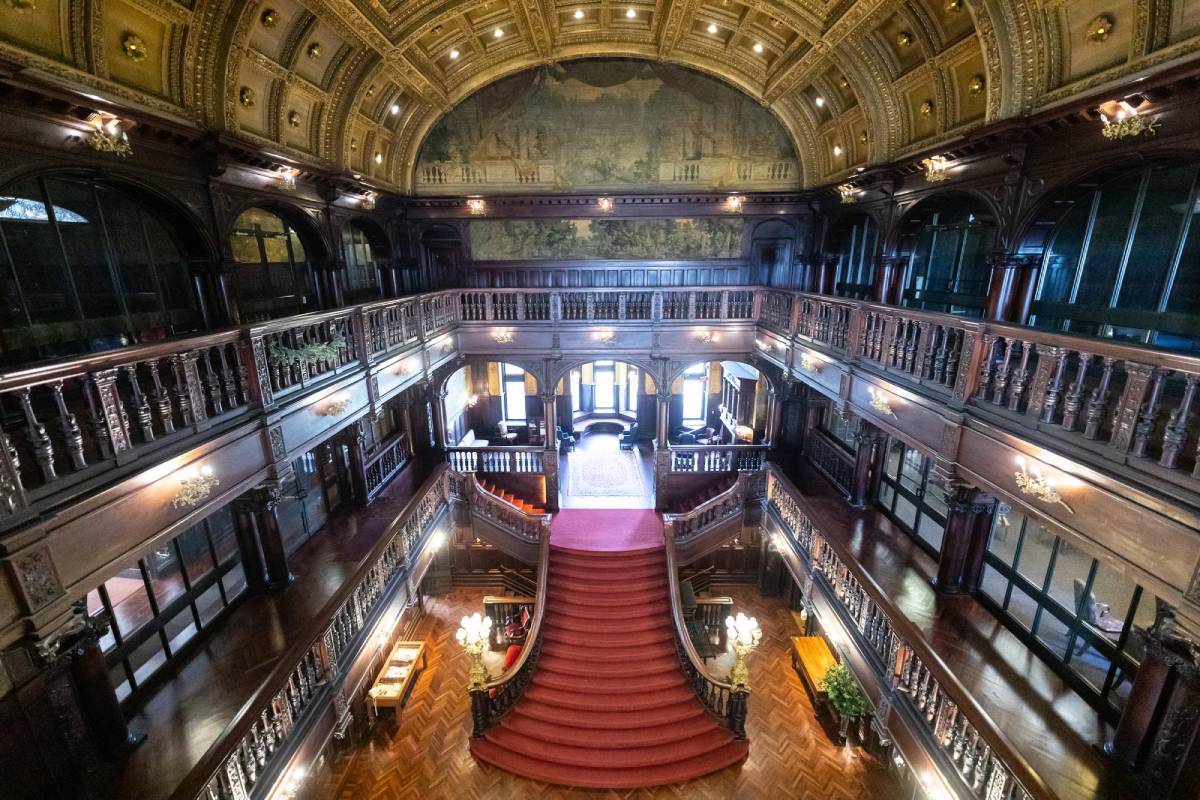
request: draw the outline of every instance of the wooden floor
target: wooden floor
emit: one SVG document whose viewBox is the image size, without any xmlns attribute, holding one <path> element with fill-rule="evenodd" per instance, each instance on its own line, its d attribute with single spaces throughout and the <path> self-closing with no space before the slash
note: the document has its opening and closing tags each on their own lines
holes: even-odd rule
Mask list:
<svg viewBox="0 0 1200 800">
<path fill-rule="evenodd" d="M 736 599 L 737 609 L 757 616 L 765 636 L 750 660 L 752 683 L 748 728 L 751 755 L 744 764 L 692 782 L 652 790 L 608 791 L 565 789 L 526 780 L 474 761 L 468 750 L 469 700 L 465 688 L 468 659 L 452 638 L 460 617 L 479 609 L 480 589 L 456 589 L 426 602 L 427 616 L 419 625 L 417 637 L 427 640 L 430 667 L 420 675 L 407 708 L 401 713 L 396 724 L 378 724 L 370 740 L 331 764 L 315 796 L 327 800 L 359 800 L 366 798 L 437 800 L 564 798 L 646 798 L 816 800 L 897 800 L 900 788 L 881 764 L 858 748 L 838 746 L 816 718 L 800 680 L 790 668 L 787 637 L 795 633 L 795 623 L 781 600 L 761 598 L 753 587 L 721 587 Z"/>
</svg>

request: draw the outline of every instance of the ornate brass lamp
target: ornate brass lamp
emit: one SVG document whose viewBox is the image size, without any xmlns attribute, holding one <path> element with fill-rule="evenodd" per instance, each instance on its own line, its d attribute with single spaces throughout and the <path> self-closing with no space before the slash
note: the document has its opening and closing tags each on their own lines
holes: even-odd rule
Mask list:
<svg viewBox="0 0 1200 800">
<path fill-rule="evenodd" d="M 748 617 L 740 611 L 736 617 L 730 616 L 726 618 L 727 636 L 735 656 L 735 663 L 730 673 L 731 692 L 749 692 L 749 675 L 745 660 L 748 653 L 756 647 L 762 637 L 762 631 L 754 617 Z"/>
<path fill-rule="evenodd" d="M 472 661 L 468 674 L 468 690 L 472 692 L 485 691 L 489 677 L 482 658 L 482 654 L 493 623 L 490 617 L 477 613 L 462 618 L 455 637 L 458 642 L 471 657 Z"/>
</svg>

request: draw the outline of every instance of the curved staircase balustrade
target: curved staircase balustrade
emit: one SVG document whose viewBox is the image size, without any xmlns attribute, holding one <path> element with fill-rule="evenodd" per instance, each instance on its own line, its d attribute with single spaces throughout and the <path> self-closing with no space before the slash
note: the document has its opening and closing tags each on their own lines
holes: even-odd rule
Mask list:
<svg viewBox="0 0 1200 800">
<path fill-rule="evenodd" d="M 794 550 L 810 566 L 815 583 L 819 583 L 848 619 L 851 631 L 862 638 L 861 650 L 869 655 L 875 669 L 896 691 L 896 698 L 911 710 L 935 745 L 938 754 L 961 780 L 964 788 L 978 800 L 1053 800 L 1056 795 L 968 692 L 905 615 L 895 612 L 884 592 L 837 539 L 824 537 L 805 498 L 772 463 L 767 471 L 767 495 L 763 503 L 784 533 L 782 547 Z"/>
<path fill-rule="evenodd" d="M 411 579 L 415 562 L 447 508 L 449 470 L 440 466 L 407 503 L 358 568 L 357 579 L 346 582 L 313 619 L 328 620 L 313 637 L 299 640 L 282 658 L 173 793 L 170 800 L 241 800 L 264 796 L 263 787 L 272 787 L 296 746 L 304 739 L 316 719 L 333 703 L 341 673 L 369 639 L 389 601 Z"/>
<path fill-rule="evenodd" d="M 714 527 L 744 514 L 744 506 L 751 474 L 744 472 L 738 474 L 737 478 L 729 488 L 687 512 L 678 514 L 663 514 L 664 525 L 677 544 L 684 544 L 707 532 Z"/>
<path fill-rule="evenodd" d="M 518 537 L 530 542 L 540 542 L 547 533 L 552 515 L 545 513 L 538 514 L 530 512 L 484 488 L 479 481 L 475 473 L 466 473 L 462 477 L 468 488 L 468 500 L 474 513 L 483 517 L 497 526 Z"/>
<path fill-rule="evenodd" d="M 471 691 L 472 737 L 483 737 L 488 728 L 512 709 L 531 680 L 539 657 L 542 643 L 542 622 L 544 617 L 549 573 L 550 538 L 549 515 L 545 515 L 540 532 L 538 559 L 537 586 L 534 611 L 520 656 L 510 669 L 494 681 L 489 681 L 484 690 Z"/>
<path fill-rule="evenodd" d="M 745 739 L 745 724 L 749 691 L 734 691 L 730 683 L 713 678 L 707 671 L 689 636 L 682 610 L 674 539 L 669 528 L 664 531 L 664 540 L 668 578 L 671 613 L 674 624 L 674 636 L 677 655 L 683 672 L 696 695 L 709 713 L 730 729 L 736 739 Z"/>
</svg>

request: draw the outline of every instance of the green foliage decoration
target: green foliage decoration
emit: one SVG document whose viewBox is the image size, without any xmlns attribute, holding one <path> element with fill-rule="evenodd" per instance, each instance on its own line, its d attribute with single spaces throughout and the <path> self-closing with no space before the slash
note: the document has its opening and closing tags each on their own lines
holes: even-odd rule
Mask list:
<svg viewBox="0 0 1200 800">
<path fill-rule="evenodd" d="M 303 363 L 309 363 L 335 360 L 339 350 L 346 346 L 346 338 L 340 333 L 335 333 L 330 342 L 314 342 L 306 344 L 298 348 L 292 348 L 273 341 L 269 346 L 269 358 L 275 366 L 283 368 L 298 362 Z"/>
<path fill-rule="evenodd" d="M 841 664 L 835 664 L 828 669 L 818 685 L 819 689 L 825 691 L 833 707 L 841 715 L 853 720 L 867 715 L 871 709 L 856 680 L 847 668 Z"/>
</svg>

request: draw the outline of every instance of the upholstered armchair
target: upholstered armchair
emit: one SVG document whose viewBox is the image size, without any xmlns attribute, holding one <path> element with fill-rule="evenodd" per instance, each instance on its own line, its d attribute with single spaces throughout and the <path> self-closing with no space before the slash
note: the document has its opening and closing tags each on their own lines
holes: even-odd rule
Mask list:
<svg viewBox="0 0 1200 800">
<path fill-rule="evenodd" d="M 637 439 L 639 434 L 639 427 L 637 423 L 633 423 L 629 429 L 620 435 L 619 442 L 619 446 L 621 450 L 631 450 L 635 448 L 637 443 Z"/>
</svg>

